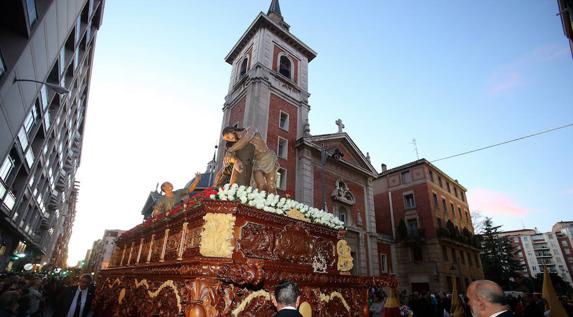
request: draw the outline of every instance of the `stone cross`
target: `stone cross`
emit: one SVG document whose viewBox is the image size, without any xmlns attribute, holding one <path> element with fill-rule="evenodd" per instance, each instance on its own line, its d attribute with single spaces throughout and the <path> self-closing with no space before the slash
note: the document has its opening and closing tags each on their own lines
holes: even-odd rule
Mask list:
<svg viewBox="0 0 573 317">
<path fill-rule="evenodd" d="M 343 124 L 341 119 L 339 119 L 335 121 L 335 123 L 338 127 L 338 133 L 342 133 L 344 128 L 345 128 L 344 124 Z"/>
</svg>

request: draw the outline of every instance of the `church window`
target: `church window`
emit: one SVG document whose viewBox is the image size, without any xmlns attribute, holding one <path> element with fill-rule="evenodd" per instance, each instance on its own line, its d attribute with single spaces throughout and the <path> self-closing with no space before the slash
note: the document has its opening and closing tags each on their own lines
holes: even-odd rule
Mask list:
<svg viewBox="0 0 573 317">
<path fill-rule="evenodd" d="M 338 212 L 338 216 L 341 222 L 342 221 L 346 226 L 348 223 L 348 213 L 346 209 L 342 207 L 341 207 Z"/>
<path fill-rule="evenodd" d="M 277 171 L 276 183 L 276 187 L 279 189 L 284 190 L 286 189 L 286 179 L 287 175 L 286 174 L 286 170 L 283 168 L 279 168 Z"/>
<path fill-rule="evenodd" d="M 382 254 L 380 255 L 381 271 L 383 273 L 388 273 L 388 267 L 387 254 Z"/>
<path fill-rule="evenodd" d="M 279 73 L 286 77 L 290 79 L 292 78 L 291 75 L 292 64 L 290 60 L 287 56 L 282 55 L 280 58 L 279 63 Z"/>
<path fill-rule="evenodd" d="M 245 57 L 242 61 L 241 64 L 240 68 L 239 77 L 241 77 L 245 75 L 247 71 L 248 62 L 248 58 Z"/>
<path fill-rule="evenodd" d="M 287 130 L 288 132 L 289 120 L 289 115 L 286 113 L 282 111 L 280 111 L 279 122 L 279 127 L 284 130 Z"/>
<path fill-rule="evenodd" d="M 278 139 L 277 154 L 278 157 L 283 159 L 287 159 L 288 157 L 288 141 L 285 139 L 279 137 Z"/>
</svg>

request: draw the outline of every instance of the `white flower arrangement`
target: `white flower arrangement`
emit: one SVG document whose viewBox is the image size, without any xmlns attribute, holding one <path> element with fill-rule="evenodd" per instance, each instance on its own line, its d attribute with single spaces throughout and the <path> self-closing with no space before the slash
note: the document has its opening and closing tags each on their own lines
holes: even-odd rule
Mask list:
<svg viewBox="0 0 573 317">
<path fill-rule="evenodd" d="M 290 199 L 288 199 L 272 193 L 268 194 L 264 191 L 259 191 L 258 189 L 235 184 L 226 184 L 221 188 L 219 188 L 218 193 L 210 196 L 210 199 L 225 201 L 238 201 L 242 204 L 273 213 L 286 216 L 288 211 L 294 209 L 298 210 L 313 223 L 323 225 L 337 230 L 344 229 L 344 223 L 332 214 L 323 210 L 318 209 Z"/>
</svg>

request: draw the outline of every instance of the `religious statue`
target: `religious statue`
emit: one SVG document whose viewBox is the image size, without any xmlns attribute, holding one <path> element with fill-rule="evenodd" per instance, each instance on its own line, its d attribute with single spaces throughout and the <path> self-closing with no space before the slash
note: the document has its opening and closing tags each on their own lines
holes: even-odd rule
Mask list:
<svg viewBox="0 0 573 317">
<path fill-rule="evenodd" d="M 258 131 L 255 128 L 249 127 L 245 129 L 232 127 L 225 127 L 222 132 L 223 139 L 228 142 L 233 142 L 235 143 L 226 150 L 231 155 L 237 152 L 250 144 L 254 146 L 253 175 L 256 185 L 259 190 L 263 190 L 269 193 L 276 193 L 276 183 L 277 171 L 279 167 L 277 155 L 274 151 L 270 150 Z"/>
<path fill-rule="evenodd" d="M 227 183 L 248 186 L 250 186 L 252 173 L 253 162 L 254 146 L 250 143 L 245 146 L 234 153 L 230 152 L 226 152 L 223 161 L 223 167 L 217 173 L 214 184 L 216 187 L 220 187 Z M 225 147 L 230 148 L 234 143 L 232 142 L 227 142 Z"/>
<path fill-rule="evenodd" d="M 353 260 L 351 252 L 351 249 L 346 240 L 339 240 L 336 247 L 338 258 L 337 269 L 342 273 L 348 273 L 353 267 Z"/>
<path fill-rule="evenodd" d="M 185 188 L 173 191 L 173 185 L 169 182 L 165 182 L 161 185 L 161 189 L 164 194 L 154 205 L 153 210 L 152 217 L 161 214 L 165 213 L 171 210 L 176 205 L 189 197 L 189 193 L 193 192 L 199 183 L 201 179 L 201 174 L 196 172 L 195 178 L 192 184 L 186 189 Z"/>
</svg>

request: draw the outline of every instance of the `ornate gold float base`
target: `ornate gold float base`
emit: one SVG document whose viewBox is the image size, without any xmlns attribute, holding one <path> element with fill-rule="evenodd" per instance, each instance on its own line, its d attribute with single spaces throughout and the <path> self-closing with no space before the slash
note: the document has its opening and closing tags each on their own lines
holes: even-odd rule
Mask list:
<svg viewBox="0 0 573 317">
<path fill-rule="evenodd" d="M 179 316 L 192 317 L 215 316 L 273 316 L 276 312 L 269 297 L 277 283 L 285 280 L 292 280 L 298 283 L 301 289 L 301 312 L 305 317 L 316 316 L 368 316 L 367 300 L 369 287 L 396 286 L 396 278 L 388 275 L 377 277 L 360 277 L 349 275 L 352 259 L 346 256 L 345 243 L 338 243 L 343 237 L 343 233 L 304 221 L 272 214 L 231 202 L 209 202 L 198 208 L 184 210 L 176 216 L 150 226 L 138 226 L 121 236 L 116 245 L 110 268 L 99 273 L 95 301 L 96 316 L 106 317 L 117 316 Z"/>
</svg>

